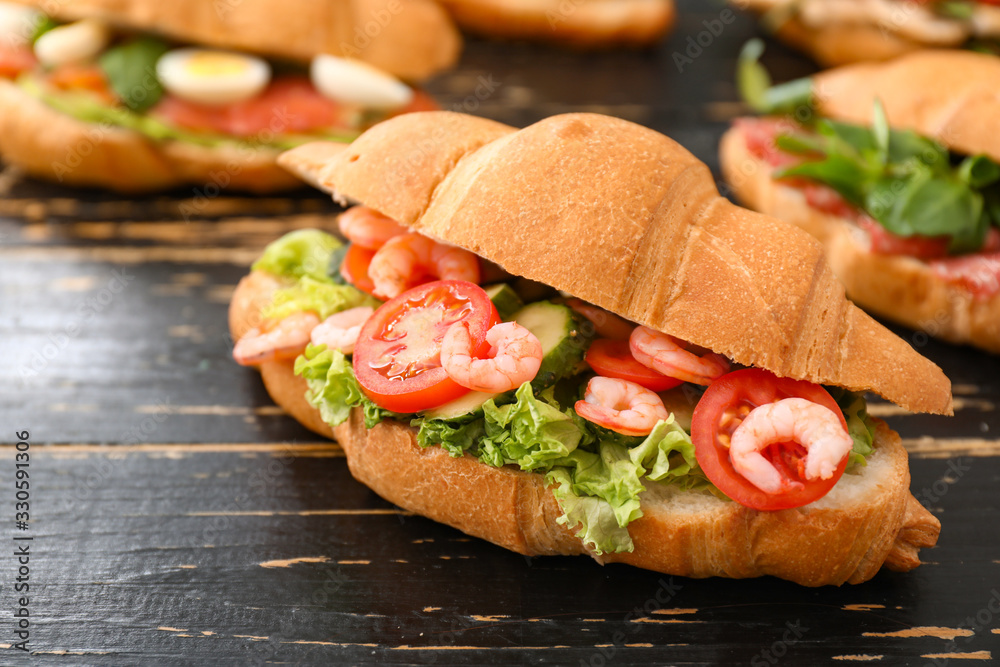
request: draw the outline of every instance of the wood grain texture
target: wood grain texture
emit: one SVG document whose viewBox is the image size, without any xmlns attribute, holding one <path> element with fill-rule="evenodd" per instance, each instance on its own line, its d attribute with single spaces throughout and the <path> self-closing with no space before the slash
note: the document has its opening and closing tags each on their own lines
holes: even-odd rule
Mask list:
<svg viewBox="0 0 1000 667">
<path fill-rule="evenodd" d="M 953 665 L 1000 655 L 1000 617 L 989 606 L 1000 585 L 1000 500 L 995 488 L 1000 475 L 997 359 L 972 350 L 905 336 L 951 376 L 958 399 L 956 418 L 912 415 L 877 406 L 911 447 L 912 491 L 944 524 L 938 548 L 927 552 L 928 563 L 908 575 L 884 572 L 863 586 L 809 590 L 776 580 L 685 580 L 579 558 L 526 559 L 392 507 L 352 480 L 337 445 L 319 442 L 269 402 L 257 375 L 230 362 L 225 318 L 229 297 L 249 258 L 286 230 L 320 223 L 336 209 L 326 197 L 306 189 L 290 198 L 207 198 L 192 189 L 142 201 L 33 183 L 7 172 L 0 179 L 0 402 L 0 508 L 12 509 L 13 431 L 31 430 L 33 526 L 32 656 L 11 650 L 11 517 L 0 512 L 0 664 L 384 664 L 727 664 L 930 663 L 946 660 Z M 686 0 L 674 36 L 655 52 L 577 55 L 533 47 L 472 42 L 459 69 L 430 85 L 445 106 L 520 126 L 568 110 L 611 113 L 667 132 L 715 169 L 716 143 L 730 117 L 742 113 L 731 80 L 734 55 L 755 29 L 749 17 L 732 23 L 680 72 L 674 59 L 722 8 Z M 766 61 L 781 80 L 810 72 L 808 61 L 773 45 Z M 971 636 L 900 635 L 916 628 L 974 630 Z"/>
</svg>

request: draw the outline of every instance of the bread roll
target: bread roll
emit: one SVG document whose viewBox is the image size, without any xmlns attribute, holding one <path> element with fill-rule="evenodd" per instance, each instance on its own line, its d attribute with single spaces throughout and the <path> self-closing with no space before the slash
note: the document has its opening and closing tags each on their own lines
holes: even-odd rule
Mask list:
<svg viewBox="0 0 1000 667">
<path fill-rule="evenodd" d="M 491 37 L 548 41 L 579 48 L 599 48 L 615 46 L 647 46 L 659 40 L 673 25 L 675 18 L 674 0 L 441 0 L 442 4 L 450 11 L 460 26 L 474 33 Z"/>
</svg>

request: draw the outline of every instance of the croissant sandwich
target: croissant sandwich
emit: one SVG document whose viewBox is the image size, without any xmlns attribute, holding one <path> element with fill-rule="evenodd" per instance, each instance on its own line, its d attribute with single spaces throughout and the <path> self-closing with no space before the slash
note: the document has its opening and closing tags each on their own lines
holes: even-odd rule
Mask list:
<svg viewBox="0 0 1000 667">
<path fill-rule="evenodd" d="M 829 263 L 846 287 L 849 298 L 873 312 L 942 339 L 1000 353 L 1000 144 L 993 129 L 999 108 L 994 91 L 1000 72 L 1000 58 L 966 51 L 922 51 L 885 63 L 848 66 L 756 92 L 747 82 L 756 79 L 753 46 L 742 65 L 745 90 L 758 108 L 777 115 L 736 121 L 721 142 L 722 172 L 738 198 L 751 208 L 795 223 L 824 242 Z"/>
<path fill-rule="evenodd" d="M 547 41 L 579 48 L 600 48 L 616 46 L 642 47 L 655 43 L 672 27 L 675 19 L 674 0 L 440 0 L 461 26 L 472 32 L 490 37 Z"/>
<path fill-rule="evenodd" d="M 809 54 L 821 64 L 831 66 L 863 61 L 887 60 L 909 52 L 930 48 L 968 48 L 997 52 L 1000 45 L 1000 8 L 991 0 L 730 0 L 732 4 L 762 14 L 764 25 L 787 43 Z"/>
<path fill-rule="evenodd" d="M 445 11 L 432 0 L 298 0 L 278 4 L 267 0 L 238 0 L 159 2 L 152 0 L 82 0 L 51 2 L 24 0 L 20 3 L 0 2 L 0 158 L 34 176 L 72 185 L 97 186 L 134 194 L 193 184 L 209 195 L 224 188 L 267 193 L 302 184 L 275 163 L 281 151 L 317 139 L 349 141 L 376 122 L 407 111 L 437 108 L 427 95 L 402 82 L 423 79 L 455 63 L 461 39 Z"/>
<path fill-rule="evenodd" d="M 950 413 L 950 384 L 940 370 L 847 301 L 815 240 L 794 226 L 736 207 L 719 196 L 707 167 L 666 136 L 621 120 L 590 114 L 555 116 L 520 131 L 491 121 L 445 111 L 404 115 L 371 129 L 346 148 L 327 143 L 308 144 L 283 155 L 282 163 L 345 202 L 358 203 L 338 220 L 347 246 L 322 230 L 298 230 L 271 244 L 234 293 L 229 317 L 238 362 L 259 367 L 269 394 L 302 424 L 341 443 L 353 476 L 390 502 L 525 555 L 589 554 L 602 563 L 622 562 L 677 575 L 747 577 L 770 574 L 811 586 L 866 581 L 883 566 L 905 571 L 919 565 L 918 549 L 934 545 L 940 523 L 911 496 L 906 452 L 887 425 L 867 416 L 862 391 L 870 389 L 911 410 Z"/>
</svg>

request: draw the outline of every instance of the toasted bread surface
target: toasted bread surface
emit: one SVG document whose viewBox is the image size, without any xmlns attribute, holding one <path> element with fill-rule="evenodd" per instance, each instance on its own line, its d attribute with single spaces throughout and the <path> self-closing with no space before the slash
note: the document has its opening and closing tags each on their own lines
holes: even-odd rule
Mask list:
<svg viewBox="0 0 1000 667">
<path fill-rule="evenodd" d="M 906 128 L 936 140 L 954 151 L 964 154 L 984 154 L 1000 162 L 1000 133 L 996 132 L 996 120 L 1000 115 L 1000 96 L 997 92 L 996 81 L 1000 80 L 1000 57 L 981 53 L 944 49 L 916 51 L 884 63 L 860 63 L 824 71 L 813 77 L 817 110 L 822 116 L 865 125 L 872 123 L 876 98 L 882 102 L 889 122 L 895 128 Z"/>
<path fill-rule="evenodd" d="M 1000 354 L 1000 294 L 979 300 L 969 291 L 945 280 L 934 272 L 928 263 L 911 257 L 874 254 L 870 250 L 867 235 L 851 221 L 811 208 L 799 189 L 772 179 L 772 168 L 749 151 L 744 133 L 739 127 L 733 127 L 724 135 L 720 148 L 720 158 L 724 177 L 742 203 L 754 209 L 796 224 L 817 238 L 826 246 L 828 261 L 845 286 L 848 297 L 868 310 L 928 334 L 956 343 L 969 343 Z"/>
<path fill-rule="evenodd" d="M 155 0 L 74 0 L 70 2 L 51 2 L 47 0 L 16 0 L 22 4 L 34 6 L 59 20 L 98 18 L 120 28 L 154 32 L 182 41 L 251 52 L 305 63 L 321 52 L 357 58 L 408 80 L 422 80 L 453 65 L 460 53 L 461 39 L 446 12 L 434 0 L 290 0 L 280 3 L 269 0 L 174 0 L 170 2 Z"/>
<path fill-rule="evenodd" d="M 796 226 L 734 206 L 719 195 L 707 167 L 669 138 L 633 123 L 594 114 L 571 114 L 549 118 L 520 131 L 489 121 L 447 112 L 427 112 L 398 117 L 373 128 L 333 158 L 321 172 L 304 174 L 346 200 L 364 203 L 429 236 L 472 250 L 514 274 L 548 284 L 637 322 L 723 354 L 744 365 L 765 368 L 783 376 L 875 392 L 912 411 L 951 412 L 950 383 L 938 368 L 849 302 L 824 257 L 823 246 Z"/>
<path fill-rule="evenodd" d="M 673 25 L 676 16 L 673 0 L 525 0 L 440 0 L 462 27 L 478 34 L 492 37 L 549 41 L 581 48 L 595 48 L 617 46 L 646 46 L 659 40 Z"/>
</svg>

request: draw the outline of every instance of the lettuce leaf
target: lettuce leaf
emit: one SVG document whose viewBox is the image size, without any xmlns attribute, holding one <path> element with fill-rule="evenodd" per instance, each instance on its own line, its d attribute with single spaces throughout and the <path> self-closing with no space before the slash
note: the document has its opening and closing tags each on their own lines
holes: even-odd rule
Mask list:
<svg viewBox="0 0 1000 667">
<path fill-rule="evenodd" d="M 359 306 L 368 305 L 375 307 L 380 303 L 373 298 L 350 285 L 339 285 L 324 281 L 319 281 L 309 276 L 304 276 L 295 285 L 276 291 L 270 303 L 261 313 L 268 318 L 280 319 L 297 312 L 306 311 L 316 312 L 321 320 L 335 313 Z"/>
<path fill-rule="evenodd" d="M 110 85 L 125 106 L 135 112 L 142 113 L 156 105 L 165 91 L 157 76 L 156 69 L 157 61 L 170 49 L 167 43 L 154 37 L 143 36 L 134 38 L 112 47 L 99 57 L 99 63 Z"/>
<path fill-rule="evenodd" d="M 609 442 L 600 442 L 598 454 L 577 448 L 571 455 L 559 461 L 559 466 L 571 470 L 572 489 L 575 494 L 597 497 L 608 503 L 619 526 L 624 528 L 633 520 L 643 515 L 640 509 L 639 494 L 646 489 L 639 480 L 645 471 L 641 466 L 633 462 L 628 449 L 620 445 Z M 605 547 L 598 544 L 599 549 Z"/>
<path fill-rule="evenodd" d="M 867 404 L 863 393 L 857 393 L 834 387 L 827 387 L 828 390 L 841 408 L 847 422 L 849 434 L 854 444 L 849 456 L 848 464 L 845 472 L 850 473 L 855 472 L 858 467 L 867 466 L 866 458 L 875 450 L 873 445 L 875 428 L 874 423 L 867 413 Z"/>
<path fill-rule="evenodd" d="M 277 275 L 292 278 L 300 278 L 308 276 L 318 281 L 329 282 L 327 271 L 331 254 L 343 245 L 338 239 L 327 233 L 317 229 L 301 229 L 286 234 L 266 247 L 262 255 L 251 267 L 255 270 L 262 270 Z"/>
<path fill-rule="evenodd" d="M 392 412 L 376 405 L 363 394 L 354 374 L 350 360 L 338 350 L 330 350 L 324 345 L 309 345 L 304 353 L 295 360 L 294 374 L 305 378 L 309 388 L 306 394 L 307 401 L 319 411 L 324 422 L 334 427 L 339 425 L 349 418 L 352 407 L 363 407 L 366 427 L 371 428 L 383 420 L 389 418 L 405 420 L 409 416 Z"/>
<path fill-rule="evenodd" d="M 627 529 L 619 524 L 614 509 L 608 501 L 598 497 L 580 495 L 573 490 L 572 476 L 569 468 L 555 467 L 545 477 L 564 514 L 556 521 L 572 529 L 579 527 L 576 534 L 585 544 L 591 545 L 595 553 L 599 555 L 605 552 L 632 552 L 634 546 Z"/>
<path fill-rule="evenodd" d="M 303 377 L 309 386 L 306 396 L 307 401 L 320 411 L 323 421 L 334 427 L 339 425 L 348 419 L 352 408 L 361 406 L 365 400 L 353 372 L 350 361 L 338 350 L 331 350 L 323 346 L 309 345 L 304 353 L 295 360 L 294 374 Z"/>
<path fill-rule="evenodd" d="M 671 478 L 678 479 L 698 468 L 694 447 L 691 438 L 676 422 L 672 413 L 668 419 L 659 421 L 645 440 L 629 452 L 632 461 L 643 468 L 648 478 L 654 481 L 663 481 Z"/>
<path fill-rule="evenodd" d="M 530 383 L 526 382 L 515 392 L 515 402 L 497 407 L 493 399 L 484 404 L 485 436 L 481 442 L 479 456 L 482 461 L 496 467 L 510 463 L 517 464 L 524 471 L 548 470 L 556 460 L 567 456 L 576 449 L 583 435 L 573 419 L 556 406 L 535 397 Z"/>
<path fill-rule="evenodd" d="M 461 457 L 466 451 L 477 448 L 485 433 L 485 420 L 480 414 L 473 417 L 463 417 L 451 420 L 415 419 L 411 422 L 412 426 L 419 427 L 417 438 L 418 444 L 424 448 L 435 445 L 441 446 L 453 457 Z"/>
</svg>

